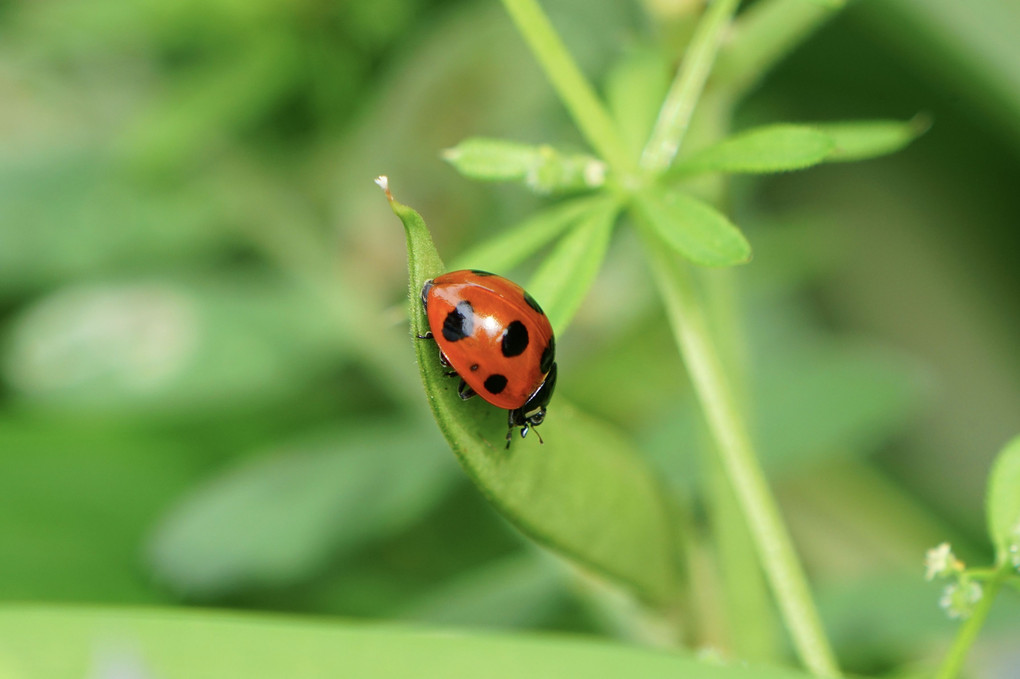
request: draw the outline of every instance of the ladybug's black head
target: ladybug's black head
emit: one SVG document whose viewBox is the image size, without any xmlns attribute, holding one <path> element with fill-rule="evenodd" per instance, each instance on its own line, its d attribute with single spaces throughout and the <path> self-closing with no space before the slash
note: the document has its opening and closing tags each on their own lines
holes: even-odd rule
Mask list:
<svg viewBox="0 0 1020 679">
<path fill-rule="evenodd" d="M 552 396 L 555 387 L 557 372 L 557 364 L 553 363 L 544 381 L 524 405 L 520 408 L 508 411 L 508 422 L 507 447 L 508 449 L 514 427 L 521 426 L 521 437 L 525 438 L 531 428 L 543 423 L 546 413 L 546 408 Z"/>
</svg>

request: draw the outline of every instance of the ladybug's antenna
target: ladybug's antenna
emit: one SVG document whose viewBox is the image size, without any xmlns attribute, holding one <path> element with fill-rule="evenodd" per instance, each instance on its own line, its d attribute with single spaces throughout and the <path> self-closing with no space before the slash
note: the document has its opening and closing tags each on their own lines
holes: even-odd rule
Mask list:
<svg viewBox="0 0 1020 679">
<path fill-rule="evenodd" d="M 544 444 L 544 441 L 539 433 L 537 428 L 533 428 L 532 430 L 538 438 L 540 442 L 540 444 Z"/>
</svg>

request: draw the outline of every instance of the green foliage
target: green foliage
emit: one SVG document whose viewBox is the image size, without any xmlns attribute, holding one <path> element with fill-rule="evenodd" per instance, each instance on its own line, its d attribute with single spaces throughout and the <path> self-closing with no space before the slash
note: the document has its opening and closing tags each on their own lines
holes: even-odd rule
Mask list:
<svg viewBox="0 0 1020 679">
<path fill-rule="evenodd" d="M 605 182 L 605 165 L 591 156 L 576 154 L 565 154 L 548 145 L 534 146 L 495 139 L 474 138 L 465 140 L 443 153 L 443 158 L 449 162 L 462 174 L 472 179 L 490 181 L 520 181 L 536 193 L 543 194 L 590 189 L 600 187 Z"/>
<path fill-rule="evenodd" d="M 600 196 L 566 201 L 541 211 L 534 216 L 501 232 L 496 236 L 473 247 L 455 258 L 451 266 L 451 270 L 471 268 L 493 271 L 507 271 L 516 267 L 529 257 L 587 215 L 603 214 L 610 210 L 612 199 Z"/>
<path fill-rule="evenodd" d="M 1020 436 L 1009 442 L 997 456 L 989 478 L 987 496 L 987 517 L 989 533 L 995 546 L 997 563 L 1003 565 L 1020 552 L 1020 510 Z"/>
<path fill-rule="evenodd" d="M 595 280 L 607 252 L 618 209 L 616 204 L 589 213 L 557 244 L 532 278 L 527 288 L 531 294 L 542 300 L 543 309 L 549 318 L 555 332 L 559 335 L 565 330 Z"/>
<path fill-rule="evenodd" d="M 89 671 L 107 672 L 112 668 L 171 676 L 214 676 L 227 679 L 257 676 L 302 678 L 340 675 L 354 679 L 386 679 L 413 676 L 451 679 L 477 677 L 480 668 L 493 679 L 527 676 L 536 678 L 561 677 L 565 667 L 589 677 L 616 677 L 636 672 L 644 677 L 701 677 L 712 679 L 748 676 L 745 667 L 702 663 L 688 656 L 574 639 L 539 639 L 498 637 L 450 632 L 442 633 L 377 626 L 360 626 L 330 622 L 247 619 L 228 614 L 141 611 L 123 612 L 86 609 L 7 607 L 0 612 L 0 643 L 5 671 L 41 679 L 87 675 Z M 792 679 L 805 676 L 795 671 L 755 667 L 754 676 L 763 679 Z M 10 650 L 18 649 L 16 664 L 7 664 Z"/>
<path fill-rule="evenodd" d="M 736 173 L 770 173 L 801 169 L 820 163 L 833 152 L 837 144 L 831 136 L 811 127 L 788 125 L 775 125 L 746 131 L 728 138 L 681 161 L 674 165 L 675 170 L 681 173 L 713 172 Z"/>
<path fill-rule="evenodd" d="M 320 572 L 331 559 L 346 557 L 373 541 L 379 541 L 410 525 L 446 491 L 452 479 L 446 459 L 437 448 L 421 446 L 418 432 L 389 432 L 377 426 L 359 431 L 348 428 L 290 444 L 266 456 L 254 457 L 199 489 L 168 513 L 154 534 L 147 553 L 154 575 L 185 597 L 203 599 L 219 597 L 249 588 L 277 587 L 302 581 Z M 370 503 L 372 512 L 363 510 Z"/>
<path fill-rule="evenodd" d="M 900 150 L 926 131 L 930 125 L 927 119 L 920 116 L 910 121 L 857 121 L 819 124 L 815 128 L 831 137 L 835 146 L 827 160 L 835 162 L 857 161 L 884 155 Z"/>
<path fill-rule="evenodd" d="M 706 266 L 729 266 L 747 262 L 751 256 L 751 247 L 738 229 L 723 215 L 706 203 L 680 191 L 657 192 L 650 191 L 636 198 L 636 209 L 647 225 L 663 243 L 694 262 Z"/>
<path fill-rule="evenodd" d="M 456 382 L 447 377 L 434 342 L 414 339 L 417 360 L 429 403 L 441 431 L 467 472 L 501 513 L 530 537 L 633 589 L 641 596 L 658 605 L 669 605 L 676 594 L 678 552 L 666 497 L 646 461 L 613 428 L 557 399 L 555 416 L 541 426 L 547 441 L 543 446 L 535 438 L 514 442 L 508 451 L 502 446 L 506 432 L 506 415 L 478 398 L 464 403 L 457 393 Z M 391 205 L 404 224 L 408 244 L 409 308 L 412 335 L 424 336 L 429 328 L 420 301 L 420 291 L 426 280 L 444 271 L 423 219 L 416 212 L 391 199 Z M 602 219 L 603 230 L 613 221 Z"/>
<path fill-rule="evenodd" d="M 1016 368 L 1015 188 L 1020 102 L 1017 16 L 998 0 L 850 3 L 804 0 L 595 4 L 566 0 L 500 3 L 359 2 L 0 2 L 0 600 L 100 604 L 99 610 L 7 606 L 0 616 L 0 676 L 298 675 L 309 666 L 378 676 L 382 660 L 403 674 L 560 674 L 564 662 L 593 676 L 749 674 L 740 660 L 788 664 L 792 647 L 817 674 L 833 673 L 822 647 L 827 636 L 848 675 L 894 676 L 942 661 L 940 679 L 979 671 L 964 662 L 983 640 L 1017 636 L 1014 440 L 993 464 L 991 454 L 1015 429 L 1020 400 Z M 424 400 L 411 361 L 436 367 L 435 346 L 408 338 L 399 227 L 367 180 L 383 171 L 398 179 L 402 197 L 425 213 L 451 268 L 484 268 L 522 281 L 548 311 L 558 334 L 559 385 L 541 432 L 504 450 L 505 413 L 455 396 L 455 380 L 427 374 Z M 824 627 L 811 624 L 810 598 L 762 584 L 776 564 L 747 525 L 771 515 L 768 498 L 748 501 L 713 454 L 746 432 L 811 573 Z M 264 610 L 335 618 L 414 621 L 416 625 L 526 629 L 531 640 L 273 620 Z M 610 640 L 716 650 L 730 665 L 617 647 Z M 930 547 L 943 563 L 948 590 L 923 582 L 920 556 Z M 411 322 L 421 324 L 416 284 L 442 261 L 412 260 Z M 178 610 L 193 604 L 232 607 L 231 616 Z M 167 605 L 167 610 L 116 613 L 110 605 Z M 980 649 L 988 663 L 1004 662 L 992 643 Z M 849 163 L 886 154 L 903 149 L 893 162 Z M 456 163 L 440 163 L 436 150 L 454 146 Z M 456 173 L 510 186 L 458 183 Z M 677 362 L 677 338 L 697 340 Z M 581 646 L 546 631 L 592 637 Z M 754 676 L 799 675 L 754 667 Z M 441 436 L 425 400 L 440 412 Z M 652 136 L 667 143 L 646 155 Z"/>
<path fill-rule="evenodd" d="M 637 158 L 648 139 L 659 112 L 659 106 L 669 88 L 670 72 L 662 57 L 654 50 L 638 46 L 630 50 L 615 63 L 606 76 L 606 92 L 607 104 L 624 142 L 633 156 Z"/>
</svg>

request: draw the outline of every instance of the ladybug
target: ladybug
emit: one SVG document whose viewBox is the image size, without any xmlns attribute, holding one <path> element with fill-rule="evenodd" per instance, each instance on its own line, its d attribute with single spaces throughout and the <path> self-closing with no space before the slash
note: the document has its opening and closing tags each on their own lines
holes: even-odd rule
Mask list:
<svg viewBox="0 0 1020 679">
<path fill-rule="evenodd" d="M 530 429 L 542 423 L 556 383 L 555 342 L 551 324 L 539 305 L 526 291 L 506 278 L 480 270 L 460 270 L 446 273 L 425 282 L 421 292 L 421 298 L 430 330 L 422 339 L 435 339 L 441 352 L 440 361 L 462 379 L 457 393 L 465 400 L 477 394 L 492 405 L 508 410 L 507 449 L 510 444 L 514 427 L 521 427 L 521 438 L 525 437 Z"/>
</svg>

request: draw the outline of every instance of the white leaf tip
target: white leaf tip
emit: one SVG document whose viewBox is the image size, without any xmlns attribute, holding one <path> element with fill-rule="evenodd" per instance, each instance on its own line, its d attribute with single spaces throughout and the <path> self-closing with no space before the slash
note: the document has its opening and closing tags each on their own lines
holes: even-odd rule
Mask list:
<svg viewBox="0 0 1020 679">
<path fill-rule="evenodd" d="M 388 177 L 385 175 L 379 175 L 374 181 L 385 193 L 388 200 L 392 202 L 394 200 L 389 188 Z"/>
</svg>

